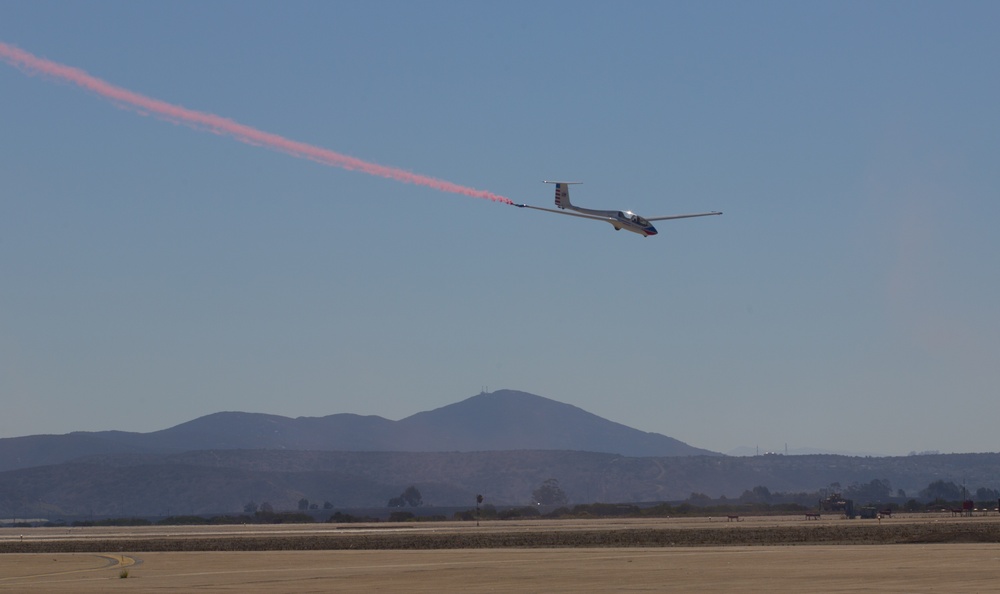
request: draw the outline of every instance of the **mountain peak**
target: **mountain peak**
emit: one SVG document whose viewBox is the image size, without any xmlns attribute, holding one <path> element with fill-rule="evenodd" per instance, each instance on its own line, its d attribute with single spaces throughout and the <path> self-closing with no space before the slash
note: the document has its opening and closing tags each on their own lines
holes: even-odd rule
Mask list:
<svg viewBox="0 0 1000 594">
<path fill-rule="evenodd" d="M 413 415 L 397 422 L 411 432 L 421 433 L 429 441 L 413 451 L 467 451 L 523 449 L 542 450 L 573 450 L 611 453 L 632 456 L 678 456 L 715 454 L 660 434 L 643 432 L 605 419 L 574 406 L 525 392 L 510 390 L 499 390 L 491 393 L 484 392 L 457 403 Z"/>
</svg>

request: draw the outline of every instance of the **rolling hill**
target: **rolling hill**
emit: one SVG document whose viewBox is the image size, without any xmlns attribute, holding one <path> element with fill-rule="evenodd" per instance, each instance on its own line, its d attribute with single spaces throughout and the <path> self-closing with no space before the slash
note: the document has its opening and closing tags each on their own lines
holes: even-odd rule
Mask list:
<svg viewBox="0 0 1000 594">
<path fill-rule="evenodd" d="M 484 494 L 488 503 L 498 506 L 530 504 L 533 491 L 550 479 L 556 479 L 571 503 L 672 501 L 684 499 L 694 493 L 728 497 L 735 501 L 746 491 L 762 485 L 775 492 L 813 492 L 836 482 L 844 486 L 879 479 L 905 490 L 911 497 L 932 481 L 942 480 L 994 488 L 1000 468 L 1000 454 L 962 454 L 884 458 L 770 455 L 738 458 L 721 456 L 628 457 L 615 454 L 550 450 L 475 452 L 332 452 L 284 450 L 205 450 L 171 454 L 120 454 L 89 457 L 62 464 L 0 472 L 0 518 L 30 517 L 43 518 L 238 514 L 249 501 L 270 503 L 275 510 L 295 510 L 301 498 L 322 505 L 329 501 L 336 509 L 381 508 L 410 485 L 418 487 L 427 506 L 474 506 L 476 494 Z"/>
</svg>

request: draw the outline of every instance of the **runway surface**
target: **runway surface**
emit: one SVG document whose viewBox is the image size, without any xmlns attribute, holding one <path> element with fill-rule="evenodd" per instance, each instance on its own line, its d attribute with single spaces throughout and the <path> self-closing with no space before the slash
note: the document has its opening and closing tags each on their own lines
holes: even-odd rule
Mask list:
<svg viewBox="0 0 1000 594">
<path fill-rule="evenodd" d="M 765 591 L 770 593 L 801 592 L 994 592 L 1000 579 L 1000 542 L 953 542 L 913 544 L 786 545 L 726 546 L 475 548 L 416 550 L 310 550 L 147 552 L 112 550 L 95 553 L 8 553 L 0 555 L 0 591 L 33 592 L 148 592 L 181 591 L 218 592 L 491 592 L 504 591 L 549 592 L 665 591 L 672 592 Z M 0 529 L 0 544 L 14 545 L 24 532 L 25 541 L 52 544 L 70 541 L 98 543 L 171 539 L 225 539 L 267 538 L 277 542 L 285 538 L 351 538 L 396 534 L 421 538 L 436 534 L 514 533 L 579 535 L 670 530 L 692 531 L 708 535 L 772 528 L 783 530 L 813 530 L 825 524 L 850 530 L 941 525 L 951 535 L 956 527 L 971 529 L 957 534 L 978 534 L 973 526 L 1000 525 L 1000 518 L 952 518 L 931 516 L 863 523 L 858 520 L 823 519 L 818 522 L 794 518 L 749 518 L 737 523 L 725 519 L 527 522 L 474 525 L 451 522 L 430 525 L 388 524 L 342 528 L 333 525 L 158 528 Z"/>
</svg>

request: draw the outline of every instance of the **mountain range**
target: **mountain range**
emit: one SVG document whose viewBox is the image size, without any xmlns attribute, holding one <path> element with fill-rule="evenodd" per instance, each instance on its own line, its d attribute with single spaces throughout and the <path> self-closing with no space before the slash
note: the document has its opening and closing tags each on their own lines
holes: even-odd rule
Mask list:
<svg viewBox="0 0 1000 594">
<path fill-rule="evenodd" d="M 239 412 L 218 412 L 163 430 L 147 433 L 118 431 L 78 432 L 62 435 L 41 435 L 0 439 L 0 471 L 62 463 L 86 456 L 118 454 L 167 454 L 200 450 L 274 450 L 398 452 L 460 452 L 526 450 L 564 450 L 609 453 L 637 457 L 720 455 L 660 434 L 640 431 L 602 418 L 571 405 L 519 391 L 501 390 L 480 394 L 460 402 L 393 421 L 381 417 L 350 414 L 292 418 L 266 414 Z"/>
<path fill-rule="evenodd" d="M 338 509 L 382 507 L 412 485 L 418 488 L 428 506 L 470 506 L 478 493 L 494 505 L 523 505 L 531 503 L 534 489 L 555 478 L 571 503 L 668 501 L 684 499 L 694 494 L 734 498 L 761 485 L 775 492 L 810 493 L 838 484 L 846 487 L 876 480 L 912 496 L 933 481 L 952 481 L 970 488 L 1000 488 L 1000 454 L 917 455 L 891 458 L 825 455 L 731 457 L 696 448 L 664 435 L 639 431 L 601 418 L 573 406 L 522 392 L 501 390 L 392 422 L 380 417 L 339 414 L 318 418 L 297 418 L 238 412 L 216 413 L 160 431 L 145 433 L 117 431 L 85 432 L 0 439 L 0 518 L 32 517 L 45 518 L 240 513 L 248 502 L 267 502 L 277 510 L 294 510 L 302 499 L 330 504 Z"/>
</svg>

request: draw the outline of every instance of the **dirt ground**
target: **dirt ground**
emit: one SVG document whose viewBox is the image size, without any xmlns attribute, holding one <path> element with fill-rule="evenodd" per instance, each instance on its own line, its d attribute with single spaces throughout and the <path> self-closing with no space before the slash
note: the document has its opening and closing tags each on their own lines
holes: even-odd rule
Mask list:
<svg viewBox="0 0 1000 594">
<path fill-rule="evenodd" d="M 451 522 L 432 525 L 387 524 L 349 527 L 328 525 L 161 528 L 0 529 L 0 550 L 38 545 L 49 551 L 0 553 L 0 591 L 33 592 L 193 591 L 212 592 L 495 592 L 500 591 L 555 592 L 659 591 L 690 592 L 746 591 L 789 592 L 990 592 L 1000 588 L 1000 538 L 995 538 L 1000 518 L 960 518 L 924 516 L 863 521 L 826 518 L 817 521 L 798 518 L 686 519 L 485 523 L 481 526 Z M 453 542 L 510 542 L 555 535 L 577 546 L 438 548 L 370 548 L 372 535 L 398 542 L 441 544 L 435 538 Z M 599 542 L 658 533 L 690 537 L 705 544 L 723 538 L 736 543 L 744 536 L 772 542 L 727 545 L 599 546 Z M 175 550 L 191 542 L 214 542 L 232 548 L 235 543 L 335 542 L 338 547 L 319 550 Z M 109 545 L 139 542 L 168 544 L 161 551 L 107 550 L 96 552 L 59 552 L 62 545 Z M 912 537 L 903 544 L 869 544 L 872 530 Z M 809 535 L 828 533 L 842 539 L 838 544 L 810 544 Z M 359 543 L 364 550 L 352 550 L 342 544 Z M 791 536 L 790 543 L 772 540 Z"/>
</svg>

